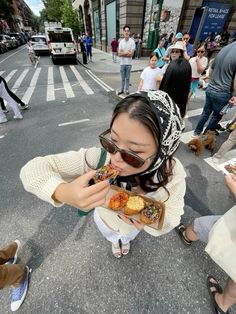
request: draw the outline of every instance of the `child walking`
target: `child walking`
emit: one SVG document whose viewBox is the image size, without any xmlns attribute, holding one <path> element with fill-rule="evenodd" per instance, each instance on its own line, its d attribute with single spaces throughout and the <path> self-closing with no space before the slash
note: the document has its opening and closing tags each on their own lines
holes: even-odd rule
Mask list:
<svg viewBox="0 0 236 314">
<path fill-rule="evenodd" d="M 165 203 L 165 216 L 163 226 L 161 230 L 154 229 L 111 211 L 103 207 L 110 185 L 108 181 L 103 181 L 91 186 L 87 185 L 95 173 L 86 163 L 87 157 L 95 168 L 101 156 L 101 148 L 80 149 L 76 151 L 36 158 L 28 162 L 21 170 L 20 177 L 26 190 L 55 206 L 59 207 L 64 203 L 79 208 L 84 211 L 88 211 L 95 207 L 94 219 L 97 226 L 105 238 L 112 243 L 112 254 L 117 258 L 129 253 L 130 243 L 138 234 L 142 230 L 154 236 L 159 236 L 169 232 L 177 226 L 183 213 L 185 189 L 185 171 L 180 161 L 172 156 L 180 144 L 180 138 L 183 128 L 183 122 L 178 107 L 164 91 L 151 91 L 142 93 L 133 94 L 121 100 L 115 107 L 111 120 L 109 129 L 99 135 L 101 145 L 107 152 L 105 164 L 109 163 L 120 173 L 114 184 L 136 193 L 148 196 Z"/>
<path fill-rule="evenodd" d="M 157 64 L 158 59 L 155 53 L 154 52 L 150 54 L 150 57 L 149 66 L 145 68 L 142 72 L 140 77 L 140 81 L 138 87 L 138 91 L 145 90 L 155 90 L 159 89 L 159 85 L 160 79 L 158 81 L 158 77 L 161 76 L 162 76 L 162 72 L 160 68 L 158 68 L 156 64 Z"/>
</svg>

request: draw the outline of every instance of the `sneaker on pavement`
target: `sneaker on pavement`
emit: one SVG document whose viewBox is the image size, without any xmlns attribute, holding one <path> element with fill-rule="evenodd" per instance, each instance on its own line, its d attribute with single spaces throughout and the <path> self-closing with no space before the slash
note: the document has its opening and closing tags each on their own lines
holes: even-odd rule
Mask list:
<svg viewBox="0 0 236 314">
<path fill-rule="evenodd" d="M 11 309 L 13 312 L 18 310 L 19 308 L 22 304 L 23 303 L 27 293 L 28 288 L 29 276 L 30 271 L 28 266 L 26 266 L 26 271 L 24 276 L 20 284 L 17 288 L 13 288 L 11 292 Z"/>
<path fill-rule="evenodd" d="M 123 94 L 123 91 L 119 91 L 118 90 L 117 95 L 119 95 Z"/>
<path fill-rule="evenodd" d="M 6 117 L 2 117 L 1 119 L 0 117 L 0 124 L 3 123 L 7 122 L 8 121 Z"/>
<path fill-rule="evenodd" d="M 15 242 L 17 246 L 16 250 L 15 255 L 8 260 L 5 264 L 15 264 L 17 260 L 17 257 L 18 251 L 21 245 L 19 240 L 15 240 L 14 242 Z"/>
<path fill-rule="evenodd" d="M 197 138 L 201 135 L 199 133 L 198 135 L 195 131 L 191 136 L 193 138 Z"/>
<path fill-rule="evenodd" d="M 126 91 L 126 95 L 129 95 L 129 91 Z"/>
<path fill-rule="evenodd" d="M 22 120 L 23 118 L 23 117 L 20 113 L 19 115 L 15 115 L 13 118 L 16 120 Z"/>
<path fill-rule="evenodd" d="M 21 110 L 28 110 L 29 108 L 30 107 L 26 104 L 24 104 L 20 106 Z"/>
</svg>

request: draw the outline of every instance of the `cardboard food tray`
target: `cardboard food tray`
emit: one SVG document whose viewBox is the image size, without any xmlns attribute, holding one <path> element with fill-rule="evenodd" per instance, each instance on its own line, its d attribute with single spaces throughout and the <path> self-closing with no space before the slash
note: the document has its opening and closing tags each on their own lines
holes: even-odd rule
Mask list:
<svg viewBox="0 0 236 314">
<path fill-rule="evenodd" d="M 225 175 L 229 174 L 229 171 L 224 167 L 227 165 L 236 165 L 236 158 L 232 158 L 234 159 L 231 159 L 224 163 L 219 165 L 218 167 L 220 171 L 221 170 L 224 174 L 227 174 Z"/>
<path fill-rule="evenodd" d="M 146 202 L 158 205 L 161 209 L 160 217 L 155 223 L 149 224 L 144 224 L 152 228 L 160 230 L 162 228 L 164 220 L 165 211 L 165 207 L 164 203 L 157 201 L 151 198 L 146 197 L 142 195 L 139 195 L 133 192 L 128 191 L 122 188 L 112 185 L 111 186 L 106 198 L 106 202 L 104 207 L 112 211 L 112 212 L 116 212 L 117 214 L 121 213 L 124 214 L 124 209 L 122 208 L 118 210 L 114 210 L 108 207 L 109 201 L 111 196 L 116 193 L 119 192 L 123 192 L 131 196 L 139 196 L 143 198 Z M 132 218 L 140 222 L 139 218 L 139 214 L 135 215 L 131 215 L 127 216 L 126 214 L 127 217 Z"/>
</svg>

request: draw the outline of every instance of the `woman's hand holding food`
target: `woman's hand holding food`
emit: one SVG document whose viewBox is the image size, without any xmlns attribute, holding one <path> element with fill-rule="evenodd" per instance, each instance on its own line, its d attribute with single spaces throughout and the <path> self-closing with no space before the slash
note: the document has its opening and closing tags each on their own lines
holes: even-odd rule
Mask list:
<svg viewBox="0 0 236 314">
<path fill-rule="evenodd" d="M 84 211 L 88 211 L 96 207 L 105 203 L 105 198 L 110 186 L 108 180 L 103 181 L 93 185 L 89 187 L 89 182 L 95 175 L 96 171 L 91 171 L 79 177 L 73 181 L 69 183 L 63 183 L 58 186 L 53 195 L 52 198 L 56 201 L 67 204 L 80 209 Z"/>
<path fill-rule="evenodd" d="M 140 231 L 143 230 L 144 226 L 144 224 L 135 220 L 136 219 L 126 217 L 126 216 L 120 213 L 119 215 L 118 215 L 120 219 L 121 219 L 126 223 L 135 227 Z"/>
</svg>

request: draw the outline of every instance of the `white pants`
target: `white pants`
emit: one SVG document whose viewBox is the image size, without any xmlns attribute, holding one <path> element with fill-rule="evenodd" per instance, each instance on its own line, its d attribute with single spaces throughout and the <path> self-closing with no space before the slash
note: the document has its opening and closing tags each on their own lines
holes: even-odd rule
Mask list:
<svg viewBox="0 0 236 314">
<path fill-rule="evenodd" d="M 98 228 L 102 234 L 106 239 L 114 244 L 117 244 L 120 239 L 122 243 L 125 244 L 126 244 L 133 240 L 137 236 L 140 231 L 136 229 L 133 230 L 129 233 L 131 234 L 124 235 L 120 234 L 120 233 L 109 228 L 102 220 L 95 209 L 94 212 L 94 220 Z"/>
<path fill-rule="evenodd" d="M 7 101 L 7 102 L 9 106 L 13 111 L 16 117 L 21 115 L 21 113 L 19 109 L 18 104 L 9 94 L 5 86 L 4 81 L 1 81 L 0 84 L 0 97 Z M 0 118 L 4 118 L 6 117 L 0 106 Z"/>
</svg>

